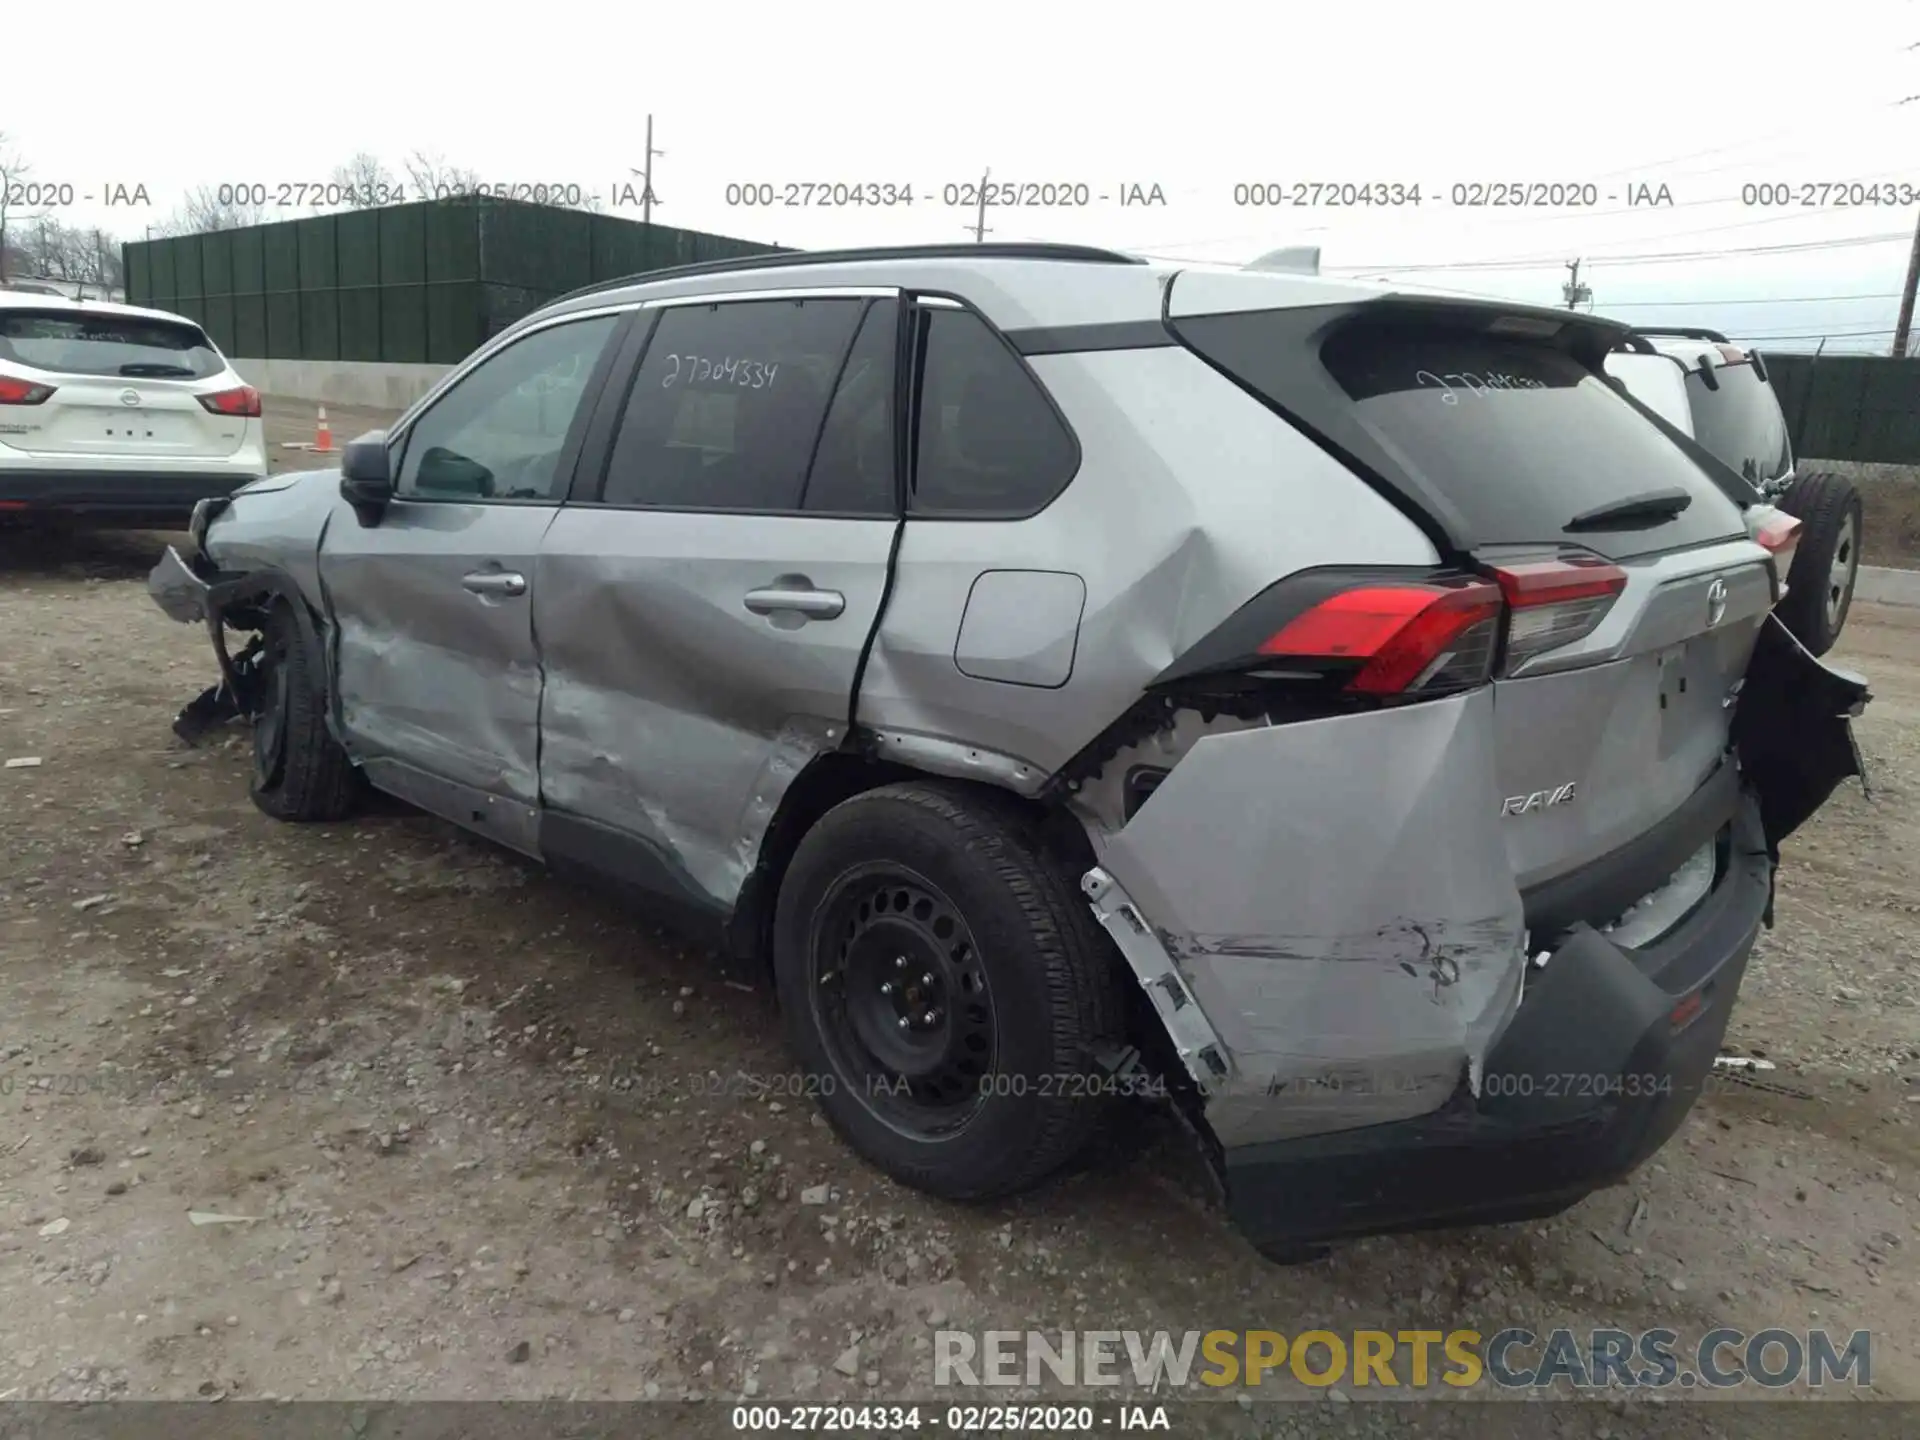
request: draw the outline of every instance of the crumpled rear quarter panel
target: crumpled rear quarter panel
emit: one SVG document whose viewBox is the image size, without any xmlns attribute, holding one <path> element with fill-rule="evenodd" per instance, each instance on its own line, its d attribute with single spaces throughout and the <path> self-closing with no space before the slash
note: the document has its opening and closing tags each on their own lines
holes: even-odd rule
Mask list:
<svg viewBox="0 0 1920 1440">
<path fill-rule="evenodd" d="M 1199 741 L 1122 830 L 1096 839 L 1100 862 L 1119 880 L 1159 935 L 1230 1053 L 1234 1071 L 1208 1102 L 1208 1119 L 1221 1143 L 1229 1146 L 1377 1123 L 1427 1113 L 1446 1101 L 1471 1063 L 1477 1065 L 1516 1006 L 1526 961 L 1522 905 L 1499 828 L 1491 690 L 1484 688 L 1462 696 L 1354 715 L 1210 736 Z"/>
</svg>

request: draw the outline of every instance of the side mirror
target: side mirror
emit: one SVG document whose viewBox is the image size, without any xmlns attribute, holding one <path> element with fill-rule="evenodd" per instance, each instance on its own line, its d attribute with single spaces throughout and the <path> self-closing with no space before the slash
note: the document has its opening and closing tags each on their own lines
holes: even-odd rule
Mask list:
<svg viewBox="0 0 1920 1440">
<path fill-rule="evenodd" d="M 386 432 L 373 430 L 347 443 L 343 451 L 341 467 L 340 493 L 355 509 L 364 524 L 374 524 L 393 497 L 394 491 Z"/>
</svg>

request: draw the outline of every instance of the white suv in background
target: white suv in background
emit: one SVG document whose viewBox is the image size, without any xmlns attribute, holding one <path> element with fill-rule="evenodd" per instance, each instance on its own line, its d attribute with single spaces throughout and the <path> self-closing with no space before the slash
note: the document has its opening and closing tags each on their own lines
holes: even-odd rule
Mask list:
<svg viewBox="0 0 1920 1440">
<path fill-rule="evenodd" d="M 1853 484 L 1839 473 L 1798 469 L 1783 411 L 1760 354 L 1740 347 L 1718 332 L 1702 329 L 1635 327 L 1606 362 L 1606 371 L 1636 400 L 1739 475 L 1762 499 L 1801 521 L 1783 598 L 1774 613 L 1815 656 L 1825 654 L 1836 643 L 1845 622 L 1857 580 L 1863 519 L 1862 501 Z"/>
<path fill-rule="evenodd" d="M 199 325 L 175 314 L 105 302 L 81 302 L 17 291 L 0 291 L 0 517 L 55 515 L 94 524 L 161 527 L 184 524 L 201 498 L 226 495 L 268 471 L 259 393 L 243 382 Z"/>
</svg>

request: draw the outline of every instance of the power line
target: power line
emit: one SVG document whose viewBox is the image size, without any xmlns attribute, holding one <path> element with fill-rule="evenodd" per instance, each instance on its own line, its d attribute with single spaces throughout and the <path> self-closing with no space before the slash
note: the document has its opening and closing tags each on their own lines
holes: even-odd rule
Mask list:
<svg viewBox="0 0 1920 1440">
<path fill-rule="evenodd" d="M 1743 336 L 1747 342 L 1793 339 L 1860 338 L 1890 336 L 1895 332 L 1889 327 L 1869 330 L 1814 330 L 1759 336 Z"/>
<path fill-rule="evenodd" d="M 1619 301 L 1610 305 L 1609 309 L 1642 308 L 1684 308 L 1836 302 L 1900 299 L 1899 291 L 1871 294 L 1782 297 L 1745 297 L 1722 299 L 1634 301 Z"/>
<path fill-rule="evenodd" d="M 1624 265 L 1728 258 L 1739 255 L 1800 253 L 1875 245 L 1910 239 L 1906 230 L 1828 240 L 1692 251 L 1647 252 L 1639 254 L 1588 256 L 1589 265 Z M 1545 256 L 1445 263 L 1424 262 L 1404 265 L 1364 265 L 1325 267 L 1332 271 L 1353 274 L 1411 273 L 1430 271 L 1489 271 L 1564 268 L 1564 258 Z"/>
<path fill-rule="evenodd" d="M 1805 133 L 1804 121 L 1796 125 L 1753 139 L 1670 158 L 1648 164 L 1631 166 L 1590 177 L 1596 181 L 1615 178 L 1636 173 L 1647 173 L 1685 164 L 1693 160 L 1734 153 Z M 1920 96 L 1907 96 L 1896 100 L 1865 102 L 1858 108 L 1863 111 L 1898 108 L 1920 100 Z M 1853 107 L 1846 107 L 1838 113 L 1851 113 Z"/>
</svg>

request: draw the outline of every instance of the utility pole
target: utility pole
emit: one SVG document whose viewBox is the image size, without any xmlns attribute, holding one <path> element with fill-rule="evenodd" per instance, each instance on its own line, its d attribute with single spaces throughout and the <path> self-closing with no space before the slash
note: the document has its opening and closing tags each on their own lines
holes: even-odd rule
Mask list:
<svg viewBox="0 0 1920 1440">
<path fill-rule="evenodd" d="M 1570 279 L 1563 284 L 1563 297 L 1569 310 L 1577 310 L 1582 302 L 1590 302 L 1592 298 L 1591 287 L 1580 283 L 1579 276 L 1581 261 L 1577 258 L 1566 265 L 1570 273 Z"/>
<path fill-rule="evenodd" d="M 1893 358 L 1903 358 L 1907 355 L 1910 332 L 1915 305 L 1916 283 L 1920 281 L 1920 221 L 1917 221 L 1891 351 Z"/>
<path fill-rule="evenodd" d="M 985 224 L 985 218 L 991 171 L 990 166 L 983 174 L 979 190 L 976 220 L 973 226 L 969 227 L 973 230 L 976 243 L 983 243 L 985 234 L 990 233 Z"/>
<path fill-rule="evenodd" d="M 651 225 L 651 210 L 655 201 L 651 178 L 652 174 L 652 164 L 655 157 L 664 157 L 666 152 L 656 149 L 653 144 L 653 118 L 650 112 L 646 118 L 646 158 L 644 171 L 639 172 L 643 179 L 643 224 Z"/>
</svg>

